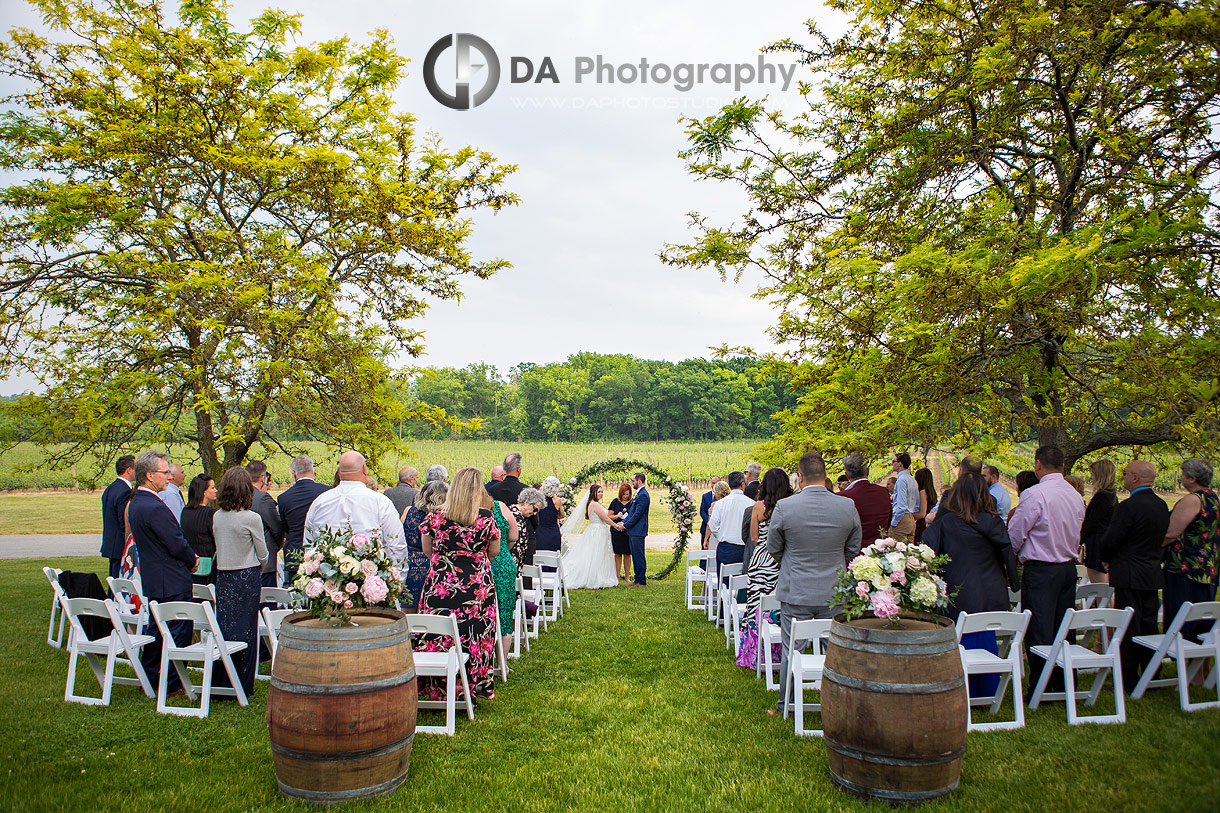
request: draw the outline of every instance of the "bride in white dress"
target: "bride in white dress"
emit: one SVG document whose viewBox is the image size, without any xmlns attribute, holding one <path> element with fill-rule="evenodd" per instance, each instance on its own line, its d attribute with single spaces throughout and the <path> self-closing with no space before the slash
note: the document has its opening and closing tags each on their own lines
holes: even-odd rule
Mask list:
<svg viewBox="0 0 1220 813">
<path fill-rule="evenodd" d="M 593 589 L 613 587 L 619 585 L 611 545 L 610 529 L 612 521 L 600 502 L 603 491 L 602 486 L 594 484 L 564 522 L 561 530 L 563 539 L 561 557 L 567 586 L 571 589 L 589 588 Z"/>
</svg>

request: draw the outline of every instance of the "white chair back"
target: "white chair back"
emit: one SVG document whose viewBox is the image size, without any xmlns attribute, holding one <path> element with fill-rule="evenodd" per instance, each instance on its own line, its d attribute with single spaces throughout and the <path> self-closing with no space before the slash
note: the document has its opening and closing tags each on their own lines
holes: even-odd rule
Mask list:
<svg viewBox="0 0 1220 813">
<path fill-rule="evenodd" d="M 1169 625 L 1164 634 L 1133 637 L 1133 643 L 1155 651 L 1132 693 L 1132 699 L 1140 699 L 1148 688 L 1178 685 L 1180 709 L 1186 711 L 1220 707 L 1220 700 L 1192 702 L 1189 695 L 1190 686 L 1210 658 L 1213 662 L 1211 672 L 1203 686 L 1209 690 L 1213 687 L 1216 673 L 1220 666 L 1220 601 L 1195 603 L 1184 602 Z M 1199 642 L 1182 634 L 1185 625 L 1211 621 L 1210 631 L 1202 632 L 1196 629 Z M 1176 662 L 1175 677 L 1154 679 L 1158 669 L 1167 659 Z"/>
<path fill-rule="evenodd" d="M 215 585 L 210 584 L 193 584 L 192 589 L 192 598 L 198 602 L 209 602 L 214 605 L 216 601 Z"/>
<path fill-rule="evenodd" d="M 50 617 L 48 629 L 47 644 L 60 649 L 63 645 L 63 636 L 66 625 L 65 618 L 62 613 L 62 608 L 59 600 L 64 594 L 58 580 L 62 570 L 57 568 L 43 567 L 42 569 L 52 588 Z M 58 630 L 55 629 L 58 621 Z"/>
<path fill-rule="evenodd" d="M 158 689 L 158 712 L 186 716 L 207 717 L 212 693 L 235 697 L 242 706 L 248 705 L 248 701 L 231 656 L 247 648 L 245 642 L 225 641 L 211 603 L 190 601 L 159 602 L 149 601 L 149 609 L 162 638 L 162 653 Z M 201 704 L 198 708 L 167 705 L 167 674 L 171 663 L 176 670 L 188 697 L 193 701 L 195 689 L 184 663 L 202 663 Z M 171 622 L 190 622 L 200 637 L 200 642 L 180 647 L 175 644 L 169 626 Z M 229 677 L 230 687 L 212 687 L 213 667 L 216 661 L 220 661 Z M 212 585 L 195 585 L 208 588 Z"/>
<path fill-rule="evenodd" d="M 113 601 L 84 598 L 69 598 L 61 593 L 59 599 L 62 614 L 70 626 L 67 648 L 70 654 L 70 659 L 65 692 L 65 701 L 94 705 L 108 705 L 114 683 L 139 686 L 147 696 L 153 697 L 153 690 L 139 659 L 139 649 L 153 641 L 152 635 L 129 635 L 119 615 L 117 606 Z M 77 694 L 75 689 L 77 662 L 82 655 L 86 658 L 103 691 L 100 698 Z M 88 638 L 81 620 L 84 616 L 103 619 L 109 630 L 106 634 L 93 639 Z M 137 674 L 135 678 L 115 677 L 115 666 L 120 663 L 127 665 Z M 99 656 L 106 656 L 105 668 L 99 662 Z"/>
<path fill-rule="evenodd" d="M 107 581 L 120 616 L 130 632 L 143 632 L 148 622 L 147 600 L 143 596 L 140 585 L 134 580 L 114 577 L 108 577 Z"/>
</svg>

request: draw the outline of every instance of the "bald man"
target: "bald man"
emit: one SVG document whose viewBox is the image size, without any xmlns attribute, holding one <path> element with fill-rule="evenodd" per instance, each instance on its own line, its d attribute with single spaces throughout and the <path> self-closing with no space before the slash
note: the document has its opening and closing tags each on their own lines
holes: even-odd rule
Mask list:
<svg viewBox="0 0 1220 813">
<path fill-rule="evenodd" d="M 1149 461 L 1135 460 L 1126 465 L 1122 480 L 1124 487 L 1131 495 L 1117 505 L 1110 525 L 1100 543 L 1102 560 L 1108 563 L 1109 583 L 1115 590 L 1115 604 L 1119 609 L 1131 607 L 1136 611 L 1120 647 L 1124 686 L 1128 694 L 1133 690 L 1152 653 L 1132 640 L 1137 636 L 1158 634 L 1158 590 L 1164 585 L 1161 567 L 1162 545 L 1169 524 L 1170 514 L 1167 503 L 1152 491 L 1157 469 Z"/>
<path fill-rule="evenodd" d="M 365 457 L 355 450 L 342 453 L 339 462 L 339 485 L 319 495 L 311 505 L 305 519 L 304 544 L 307 549 L 313 539 L 323 528 L 338 531 L 350 526 L 353 532 L 380 539 L 382 545 L 396 563 L 405 568 L 406 548 L 402 522 L 390 498 L 365 486 L 368 476 Z"/>
<path fill-rule="evenodd" d="M 383 492 L 390 499 L 401 516 L 409 506 L 413 504 L 418 491 L 418 471 L 414 467 L 406 466 L 399 471 L 397 484 Z"/>
</svg>

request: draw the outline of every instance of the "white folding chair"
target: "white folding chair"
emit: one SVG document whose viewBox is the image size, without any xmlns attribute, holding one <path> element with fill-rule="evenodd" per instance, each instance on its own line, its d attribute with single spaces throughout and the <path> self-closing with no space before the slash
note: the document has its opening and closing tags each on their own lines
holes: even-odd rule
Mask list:
<svg viewBox="0 0 1220 813">
<path fill-rule="evenodd" d="M 139 659 L 139 649 L 153 641 L 153 636 L 140 634 L 129 635 L 119 616 L 117 607 L 113 601 L 84 598 L 70 598 L 62 594 L 59 600 L 62 616 L 67 619 L 70 629 L 67 646 L 70 658 L 65 689 L 65 700 L 90 705 L 109 705 L 113 684 L 139 686 L 148 697 L 153 697 L 153 690 Z M 78 695 L 75 690 L 77 662 L 80 655 L 85 657 L 102 689 L 101 697 Z M 106 636 L 90 640 L 86 634 L 80 619 L 86 616 L 101 618 L 113 628 Z M 130 666 L 136 674 L 136 678 L 118 677 L 114 675 L 116 663 L 124 663 Z M 98 659 L 103 654 L 106 658 L 104 669 Z"/>
<path fill-rule="evenodd" d="M 52 588 L 51 608 L 47 639 L 48 644 L 57 648 L 62 648 L 64 631 L 66 626 L 66 619 L 62 613 L 62 609 L 59 599 L 65 595 L 58 581 L 61 569 L 49 567 L 43 567 L 42 569 Z M 58 621 L 58 630 L 55 629 Z"/>
<path fill-rule="evenodd" d="M 718 564 L 714 551 L 709 551 L 706 560 L 706 575 L 703 592 L 707 621 L 717 621 L 718 615 L 718 601 L 719 587 L 717 578 Z"/>
<path fill-rule="evenodd" d="M 507 682 L 509 670 L 507 664 L 507 654 L 504 646 L 502 628 L 499 616 L 498 610 L 497 610 L 495 622 L 495 644 L 496 662 L 495 671 L 499 672 L 503 682 Z"/>
<path fill-rule="evenodd" d="M 1082 564 L 1076 564 L 1077 578 L 1077 584 L 1080 585 L 1091 583 L 1089 581 L 1088 571 L 1086 566 Z"/>
<path fill-rule="evenodd" d="M 685 594 L 686 608 L 695 610 L 704 609 L 707 598 L 707 562 L 709 558 L 715 558 L 711 551 L 701 550 L 687 550 L 687 560 Z M 703 589 L 697 595 L 694 589 L 697 584 L 703 584 Z"/>
<path fill-rule="evenodd" d="M 292 590 L 287 588 L 271 587 L 261 587 L 259 604 L 276 604 L 278 609 L 286 608 L 292 605 Z"/>
<path fill-rule="evenodd" d="M 984 650 L 959 647 L 965 675 L 1003 675 L 996 690 L 991 696 L 970 696 L 968 708 L 968 730 L 985 731 L 1022 728 L 1024 724 L 1024 701 L 1022 687 L 1022 643 L 1032 614 L 1028 609 L 1020 613 L 995 611 L 970 614 L 960 613 L 955 627 L 959 642 L 964 634 L 983 632 L 995 632 L 1000 655 Z M 991 714 L 998 714 L 1009 683 L 1013 686 L 1014 720 L 988 723 L 972 723 L 971 707 L 989 705 Z"/>
<path fill-rule="evenodd" d="M 739 602 L 737 598 L 740 592 L 746 590 L 748 585 L 748 577 L 743 574 L 730 577 L 728 587 L 722 598 L 724 604 L 726 644 L 726 649 L 733 649 L 736 656 L 740 651 L 740 631 L 741 617 L 744 611 L 745 602 Z"/>
<path fill-rule="evenodd" d="M 786 720 L 790 704 L 794 711 L 794 729 L 798 736 L 822 736 L 822 729 L 807 729 L 803 723 L 806 710 L 821 714 L 821 703 L 804 703 L 804 693 L 806 689 L 820 691 L 823 671 L 825 666 L 825 640 L 829 636 L 832 623 L 830 619 L 793 620 L 791 627 L 791 636 L 788 656 L 789 674 L 785 677 L 783 713 Z M 806 646 L 812 646 L 812 653 L 803 652 Z"/>
<path fill-rule="evenodd" d="M 729 624 L 728 614 L 729 610 L 729 601 L 733 600 L 733 594 L 726 589 L 726 582 L 734 576 L 743 574 L 745 567 L 744 563 L 739 563 L 724 564 L 720 566 L 719 578 L 716 585 L 717 591 L 717 603 L 718 607 L 715 620 L 717 626 L 723 625 L 727 628 Z"/>
<path fill-rule="evenodd" d="M 759 651 L 756 660 L 756 676 L 761 677 L 765 674 L 766 689 L 777 691 L 781 689 L 778 663 L 774 662 L 772 651 L 774 645 L 782 641 L 782 633 L 780 625 L 769 620 L 769 612 L 780 610 L 780 603 L 775 594 L 762 597 L 758 613 L 758 643 Z"/>
<path fill-rule="evenodd" d="M 271 666 L 273 667 L 278 644 L 278 632 L 284 618 L 296 612 L 296 610 L 291 608 L 272 609 L 265 607 L 260 610 L 260 633 L 265 641 L 271 656 Z M 260 679 L 270 679 L 270 675 L 265 676 L 257 672 L 256 677 Z"/>
<path fill-rule="evenodd" d="M 147 601 L 143 595 L 140 585 L 134 580 L 112 577 L 108 577 L 107 582 L 119 613 L 120 618 L 126 626 L 129 633 L 143 633 L 148 623 Z"/>
<path fill-rule="evenodd" d="M 275 604 L 274 612 L 279 612 L 289 608 L 292 602 L 292 590 L 286 588 L 270 587 L 261 587 L 259 604 Z M 259 641 L 265 644 L 268 650 L 274 658 L 274 634 L 269 630 L 262 612 L 260 612 L 257 633 Z M 270 680 L 271 674 L 263 674 L 260 670 L 256 672 L 256 679 Z M 285 615 L 295 611 L 288 609 Z M 272 608 L 263 608 L 264 611 Z"/>
<path fill-rule="evenodd" d="M 528 638 L 538 638 L 540 630 L 547 631 L 547 616 L 545 610 L 545 590 L 543 586 L 542 568 L 538 565 L 523 565 L 519 570 L 523 583 L 525 579 L 531 579 L 531 586 L 523 589 L 522 595 L 524 599 L 537 605 L 538 609 L 533 618 L 533 630 L 529 629 L 528 619 L 525 619 L 526 634 Z"/>
<path fill-rule="evenodd" d="M 1134 613 L 1130 607 L 1119 610 L 1106 608 L 1077 611 L 1068 608 L 1052 645 L 1031 645 L 1030 651 L 1047 661 L 1029 701 L 1029 709 L 1036 709 L 1042 700 L 1066 700 L 1068 722 L 1072 725 L 1086 722 L 1095 723 L 1122 723 L 1126 720 L 1122 674 L 1119 646 Z M 1097 671 L 1085 706 L 1092 707 L 1100 695 L 1108 673 L 1112 675 L 1116 710 L 1114 715 L 1081 716 L 1076 712 L 1076 671 Z M 1102 654 L 1066 640 L 1070 632 L 1093 631 L 1100 632 L 1103 627 L 1114 630 Z M 1054 664 L 1063 670 L 1065 692 L 1045 692 Z"/>
<path fill-rule="evenodd" d="M 534 565 L 542 568 L 542 590 L 544 597 L 550 597 L 542 606 L 547 608 L 547 620 L 557 620 L 563 613 L 565 603 L 570 607 L 570 602 L 567 598 L 567 587 L 560 554 L 555 551 L 536 551 L 534 558 Z"/>
<path fill-rule="evenodd" d="M 445 726 L 416 725 L 416 732 L 441 733 L 452 736 L 455 732 L 455 723 L 457 696 L 457 682 L 459 678 L 464 692 L 464 705 L 468 719 L 474 719 L 474 708 L 465 665 L 469 658 L 462 648 L 457 621 L 453 615 L 407 614 L 406 619 L 411 636 L 416 636 L 428 634 L 450 638 L 450 646 L 443 651 L 436 652 L 414 651 L 414 660 L 417 677 L 444 677 L 446 682 L 445 701 L 418 700 L 418 707 L 423 709 L 444 708 L 446 715 Z"/>
<path fill-rule="evenodd" d="M 1085 610 L 1110 607 L 1115 591 L 1113 587 L 1106 583 L 1092 583 L 1086 581 L 1077 585 L 1075 595 L 1075 607 L 1079 610 Z M 1108 629 L 1104 627 L 1088 634 L 1078 642 L 1087 648 L 1092 648 L 1100 638 L 1102 650 L 1108 645 Z"/>
<path fill-rule="evenodd" d="M 248 702 L 231 656 L 247 648 L 246 642 L 226 641 L 221 632 L 211 604 L 206 602 L 181 601 L 160 603 L 154 600 L 149 602 L 149 609 L 162 637 L 162 649 L 159 682 L 157 692 L 157 712 L 186 716 L 206 717 L 209 713 L 211 694 L 236 697 L 240 705 L 246 706 Z M 187 663 L 202 663 L 201 704 L 198 708 L 166 705 L 168 668 L 173 664 L 188 698 L 194 701 L 196 687 L 192 684 L 186 667 Z M 200 636 L 200 641 L 181 647 L 175 645 L 168 624 L 175 621 L 191 623 Z M 212 680 L 214 663 L 221 662 L 229 678 L 230 687 L 214 687 Z"/>
<path fill-rule="evenodd" d="M 1189 685 L 1209 658 L 1213 659 L 1212 678 L 1220 666 L 1220 601 L 1194 603 L 1184 602 L 1164 634 L 1137 636 L 1132 639 L 1134 643 L 1155 651 L 1132 693 L 1132 699 L 1140 699 L 1147 689 L 1177 684 L 1181 710 L 1186 711 L 1220 707 L 1220 700 L 1191 703 L 1189 695 Z M 1208 643 L 1198 643 L 1183 636 L 1182 629 L 1186 623 L 1212 621 L 1211 630 L 1201 637 Z M 1158 668 L 1171 658 L 1176 664 L 1177 677 L 1154 679 Z"/>
<path fill-rule="evenodd" d="M 1013 612 L 1019 613 L 1023 611 L 1021 595 L 1021 591 L 1009 589 L 1008 594 L 1010 607 L 1010 611 Z"/>
<path fill-rule="evenodd" d="M 208 602 L 215 606 L 216 600 L 216 593 L 214 584 L 193 584 L 192 589 L 192 600 L 199 602 Z"/>
<path fill-rule="evenodd" d="M 524 590 L 521 576 L 517 575 L 515 582 L 516 597 L 514 606 L 513 629 L 513 637 L 511 648 L 508 653 L 508 658 L 519 658 L 521 654 L 521 646 L 524 639 L 526 651 L 529 651 L 529 642 L 526 627 L 525 611 L 523 594 Z"/>
</svg>

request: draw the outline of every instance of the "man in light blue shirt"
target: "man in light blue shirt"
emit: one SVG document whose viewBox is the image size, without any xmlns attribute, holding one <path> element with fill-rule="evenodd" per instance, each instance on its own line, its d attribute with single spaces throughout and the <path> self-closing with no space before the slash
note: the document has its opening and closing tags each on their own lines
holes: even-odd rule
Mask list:
<svg viewBox="0 0 1220 813">
<path fill-rule="evenodd" d="M 911 458 L 907 452 L 898 452 L 893 459 L 893 470 L 896 476 L 895 486 L 891 502 L 892 510 L 890 529 L 890 537 L 908 544 L 913 543 L 916 527 L 915 512 L 919 507 L 918 486 L 910 472 Z"/>
<path fill-rule="evenodd" d="M 185 480 L 185 473 L 183 467 L 177 464 L 169 464 L 170 471 L 166 488 L 157 494 L 172 511 L 176 519 L 180 522 L 181 513 L 185 505 L 181 492 L 181 487 Z"/>
<path fill-rule="evenodd" d="M 1008 516 L 1012 507 L 1011 497 L 1008 491 L 1000 482 L 1000 473 L 997 467 L 991 465 L 983 466 L 983 473 L 989 488 L 989 492 L 996 501 L 997 511 L 1001 519 L 1007 524 Z"/>
</svg>

